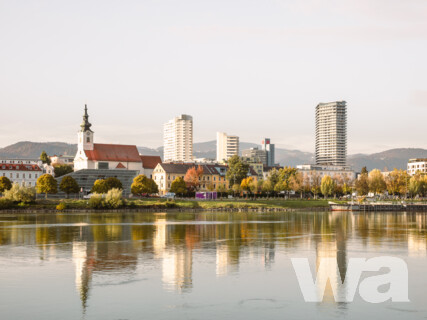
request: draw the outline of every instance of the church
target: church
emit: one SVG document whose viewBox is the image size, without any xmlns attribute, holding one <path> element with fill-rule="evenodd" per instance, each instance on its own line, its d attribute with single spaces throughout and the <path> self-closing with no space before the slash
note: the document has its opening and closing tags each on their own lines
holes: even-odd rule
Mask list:
<svg viewBox="0 0 427 320">
<path fill-rule="evenodd" d="M 160 156 L 144 156 L 140 155 L 136 146 L 137 145 L 104 144 L 94 143 L 94 133 L 91 129 L 91 125 L 88 114 L 87 105 L 85 105 L 84 115 L 80 130 L 78 133 L 78 146 L 77 153 L 74 160 L 74 171 L 86 169 L 123 170 L 133 170 L 137 171 L 141 174 L 145 174 L 150 178 L 152 163 L 155 162 L 161 162 Z M 144 171 L 144 165 L 143 161 L 147 163 L 148 167 Z"/>
</svg>

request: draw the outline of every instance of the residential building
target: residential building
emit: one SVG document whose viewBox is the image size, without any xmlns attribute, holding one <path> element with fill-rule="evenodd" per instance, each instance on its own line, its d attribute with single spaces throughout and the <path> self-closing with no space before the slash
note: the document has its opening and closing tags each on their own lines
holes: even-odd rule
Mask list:
<svg viewBox="0 0 427 320">
<path fill-rule="evenodd" d="M 348 182 L 352 181 L 356 179 L 356 173 L 352 170 L 348 168 L 340 166 L 332 166 L 312 165 L 298 165 L 297 167 L 298 171 L 302 174 L 304 182 L 312 184 L 315 178 L 319 179 L 319 181 L 325 176 L 329 176 L 333 178 L 340 178 L 344 182 Z"/>
<path fill-rule="evenodd" d="M 18 183 L 21 185 L 33 187 L 36 186 L 36 182 L 39 177 L 44 173 L 40 166 L 32 161 L 19 161 L 15 160 L 9 161 L 5 160 L 1 160 L 0 167 L 0 176 L 6 177 L 13 183 Z"/>
<path fill-rule="evenodd" d="M 51 165 L 68 165 L 73 166 L 74 164 L 74 158 L 76 157 L 69 155 L 55 155 L 50 157 L 51 161 Z"/>
<path fill-rule="evenodd" d="M 233 136 L 225 134 L 227 133 L 221 132 L 217 132 L 217 161 L 219 162 L 223 162 L 235 155 L 239 155 L 239 137 L 237 136 Z"/>
<path fill-rule="evenodd" d="M 347 109 L 345 101 L 336 101 L 338 102 L 323 103 L 319 103 L 316 108 L 316 137 L 315 156 L 317 165 L 328 165 L 345 167 L 347 158 Z"/>
<path fill-rule="evenodd" d="M 407 166 L 407 171 L 408 175 L 412 176 L 416 174 L 418 172 L 423 173 L 427 173 L 427 158 L 415 158 L 409 160 Z"/>
<path fill-rule="evenodd" d="M 148 178 L 152 178 L 153 172 L 156 166 L 160 163 L 162 163 L 161 157 L 159 156 L 154 156 L 140 155 L 140 157 L 142 161 L 144 172 L 144 173 Z"/>
<path fill-rule="evenodd" d="M 264 138 L 264 140 L 262 142 L 262 150 L 266 151 L 267 161 L 268 162 L 264 164 L 272 167 L 276 165 L 275 162 L 275 145 L 273 144 L 271 144 L 270 138 Z"/>
<path fill-rule="evenodd" d="M 170 190 L 172 182 L 178 177 L 184 178 L 188 170 L 193 167 L 199 167 L 195 164 L 185 163 L 159 163 L 153 171 L 153 178 L 158 186 L 160 194 L 166 194 Z M 200 165 L 203 169 L 203 174 L 200 180 L 200 191 L 209 191 L 210 188 L 216 190 L 220 184 L 228 189 L 228 182 L 225 177 L 227 170 L 227 166 L 223 165 L 202 164 Z"/>
<path fill-rule="evenodd" d="M 142 174 L 144 171 L 142 161 L 137 148 L 135 145 L 107 144 L 100 144 L 94 143 L 94 133 L 91 129 L 91 125 L 88 120 L 87 106 L 85 104 L 85 111 L 80 131 L 78 133 L 78 148 L 77 153 L 74 159 L 74 171 L 85 169 L 100 169 L 135 170 Z"/>
<path fill-rule="evenodd" d="M 164 125 L 164 156 L 163 158 L 164 162 L 180 161 L 183 162 L 191 162 L 193 159 L 193 120 L 191 116 L 183 114 L 171 120 Z"/>
</svg>

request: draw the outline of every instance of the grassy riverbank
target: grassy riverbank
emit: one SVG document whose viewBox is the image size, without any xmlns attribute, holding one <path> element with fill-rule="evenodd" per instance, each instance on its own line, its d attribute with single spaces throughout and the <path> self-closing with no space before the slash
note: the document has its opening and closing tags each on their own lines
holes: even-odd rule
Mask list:
<svg viewBox="0 0 427 320">
<path fill-rule="evenodd" d="M 281 200 L 277 199 L 265 200 L 224 200 L 206 201 L 184 200 L 175 200 L 169 201 L 165 199 L 138 199 L 134 200 L 126 200 L 124 205 L 120 209 L 173 209 L 199 209 L 203 210 L 232 209 L 288 209 L 328 208 L 328 201 L 324 200 Z M 65 204 L 65 210 L 88 210 L 92 209 L 88 200 L 38 200 L 35 202 L 24 206 L 12 203 L 9 207 L 0 209 L 0 211 L 5 210 L 55 210 L 60 203 Z"/>
</svg>

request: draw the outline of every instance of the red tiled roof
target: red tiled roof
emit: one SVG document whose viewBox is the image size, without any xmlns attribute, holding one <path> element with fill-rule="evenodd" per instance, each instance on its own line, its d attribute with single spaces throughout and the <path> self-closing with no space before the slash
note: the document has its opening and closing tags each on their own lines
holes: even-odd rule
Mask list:
<svg viewBox="0 0 427 320">
<path fill-rule="evenodd" d="M 140 157 L 136 145 L 127 145 L 105 144 L 94 144 L 94 150 L 85 150 L 85 153 L 89 160 L 96 161 L 108 161 L 131 162 L 142 162 Z"/>
<path fill-rule="evenodd" d="M 140 155 L 140 157 L 143 163 L 143 168 L 149 169 L 153 169 L 158 165 L 156 164 L 162 163 L 161 157 L 159 156 L 154 156 Z"/>
<path fill-rule="evenodd" d="M 30 164 L 11 164 L 5 163 L 7 164 L 0 164 L 0 170 L 5 170 L 24 171 L 42 171 L 40 167 L 38 165 Z"/>
<path fill-rule="evenodd" d="M 126 167 L 120 162 L 116 167 L 116 169 L 125 169 Z"/>
</svg>

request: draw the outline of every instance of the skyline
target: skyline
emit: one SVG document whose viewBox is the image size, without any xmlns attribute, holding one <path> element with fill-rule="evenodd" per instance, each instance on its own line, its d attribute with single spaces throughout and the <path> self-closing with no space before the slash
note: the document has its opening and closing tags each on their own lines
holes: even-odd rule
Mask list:
<svg viewBox="0 0 427 320">
<path fill-rule="evenodd" d="M 422 14 L 427 8 L 427 3 L 415 0 L 410 7 L 398 1 L 346 1 L 345 5 L 337 1 L 309 1 L 301 4 L 278 0 L 265 2 L 221 1 L 213 3 L 156 1 L 117 3 L 86 2 L 60 3 L 52 2 L 0 3 L 0 39 L 7 44 L 0 54 L 2 69 L 0 84 L 3 90 L 2 110 L 7 112 L 0 130 L 0 146 L 4 147 L 19 141 L 61 141 L 75 144 L 83 106 L 87 102 L 97 142 L 120 143 L 156 148 L 162 145 L 162 125 L 179 114 L 190 114 L 194 120 L 194 142 L 213 141 L 218 131 L 234 133 L 243 141 L 258 143 L 267 135 L 280 148 L 314 152 L 315 143 L 315 108 L 318 103 L 345 100 L 348 106 L 348 154 L 372 153 L 398 147 L 426 148 L 424 122 L 427 115 L 427 89 L 423 81 L 427 68 L 424 58 L 427 53 L 427 25 Z M 9 110 L 20 110 L 16 115 Z"/>
</svg>

